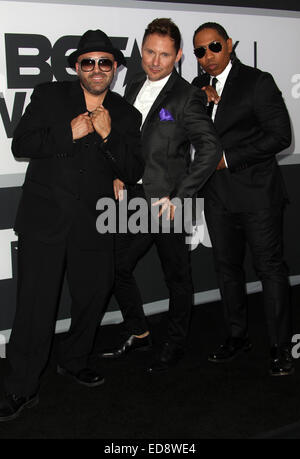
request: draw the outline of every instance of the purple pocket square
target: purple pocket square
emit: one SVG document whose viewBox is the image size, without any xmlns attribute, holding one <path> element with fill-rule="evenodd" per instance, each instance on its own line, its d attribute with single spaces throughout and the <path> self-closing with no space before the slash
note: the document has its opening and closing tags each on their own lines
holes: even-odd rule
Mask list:
<svg viewBox="0 0 300 459">
<path fill-rule="evenodd" d="M 169 111 L 163 108 L 162 108 L 159 113 L 160 119 L 160 121 L 174 121 L 174 119 Z"/>
</svg>

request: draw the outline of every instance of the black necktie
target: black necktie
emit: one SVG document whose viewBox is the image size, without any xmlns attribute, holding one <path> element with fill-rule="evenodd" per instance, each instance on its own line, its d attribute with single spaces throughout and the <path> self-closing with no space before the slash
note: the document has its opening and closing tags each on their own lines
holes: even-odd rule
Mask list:
<svg viewBox="0 0 300 459">
<path fill-rule="evenodd" d="M 214 106 L 214 102 L 212 101 L 208 104 L 207 109 L 207 113 L 210 118 L 212 117 L 212 114 Z M 215 76 L 212 80 L 212 86 L 215 90 L 216 87 L 216 84 L 218 81 L 216 77 Z"/>
</svg>

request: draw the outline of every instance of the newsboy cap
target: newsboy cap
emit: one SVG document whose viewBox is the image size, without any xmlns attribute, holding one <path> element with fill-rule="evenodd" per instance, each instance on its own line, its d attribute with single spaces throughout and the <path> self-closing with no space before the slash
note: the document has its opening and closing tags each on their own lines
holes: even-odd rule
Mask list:
<svg viewBox="0 0 300 459">
<path fill-rule="evenodd" d="M 114 48 L 108 36 L 102 31 L 98 29 L 99 30 L 89 30 L 83 34 L 79 41 L 77 50 L 72 53 L 68 56 L 68 60 L 70 67 L 75 68 L 76 61 L 80 55 L 90 52 L 101 51 L 106 52 L 112 54 L 117 62 L 118 66 L 122 65 L 126 66 L 126 61 L 124 56 L 122 52 L 116 48 Z"/>
</svg>

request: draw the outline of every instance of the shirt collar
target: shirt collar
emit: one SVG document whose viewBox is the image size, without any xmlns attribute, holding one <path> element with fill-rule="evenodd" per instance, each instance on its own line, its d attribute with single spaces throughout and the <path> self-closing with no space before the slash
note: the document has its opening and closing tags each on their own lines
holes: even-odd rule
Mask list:
<svg viewBox="0 0 300 459">
<path fill-rule="evenodd" d="M 223 86 L 224 86 L 229 73 L 232 67 L 232 63 L 231 60 L 221 74 L 217 75 L 216 77 L 219 83 Z M 211 78 L 213 78 L 212 76 Z"/>
<path fill-rule="evenodd" d="M 172 73 L 171 73 L 165 77 L 164 78 L 157 81 L 150 81 L 148 77 L 147 75 L 146 85 L 151 88 L 164 88 L 162 87 L 166 84 L 170 77 Z"/>
</svg>

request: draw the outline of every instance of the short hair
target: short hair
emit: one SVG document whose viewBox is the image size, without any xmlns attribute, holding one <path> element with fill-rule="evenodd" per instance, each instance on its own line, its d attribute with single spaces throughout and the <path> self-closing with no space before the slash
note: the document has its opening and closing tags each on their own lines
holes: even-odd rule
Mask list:
<svg viewBox="0 0 300 459">
<path fill-rule="evenodd" d="M 212 29 L 216 31 L 224 40 L 228 40 L 229 36 L 223 26 L 217 23 L 213 22 L 206 22 L 198 27 L 195 31 L 193 37 L 193 45 L 195 42 L 195 38 L 197 34 L 201 31 L 205 29 Z M 230 55 L 231 60 L 233 60 L 237 59 L 237 57 L 235 51 L 233 50 Z"/>
<path fill-rule="evenodd" d="M 196 35 L 201 31 L 205 29 L 212 29 L 216 30 L 219 34 L 221 36 L 226 40 L 230 38 L 229 37 L 224 27 L 217 23 L 213 22 L 206 22 L 198 27 L 194 33 L 193 38 L 193 43 L 194 43 Z"/>
<path fill-rule="evenodd" d="M 156 18 L 148 25 L 144 33 L 142 44 L 143 44 L 148 36 L 152 34 L 156 34 L 164 36 L 169 36 L 174 42 L 176 53 L 179 51 L 181 43 L 181 35 L 179 29 L 175 23 L 169 18 Z"/>
</svg>

